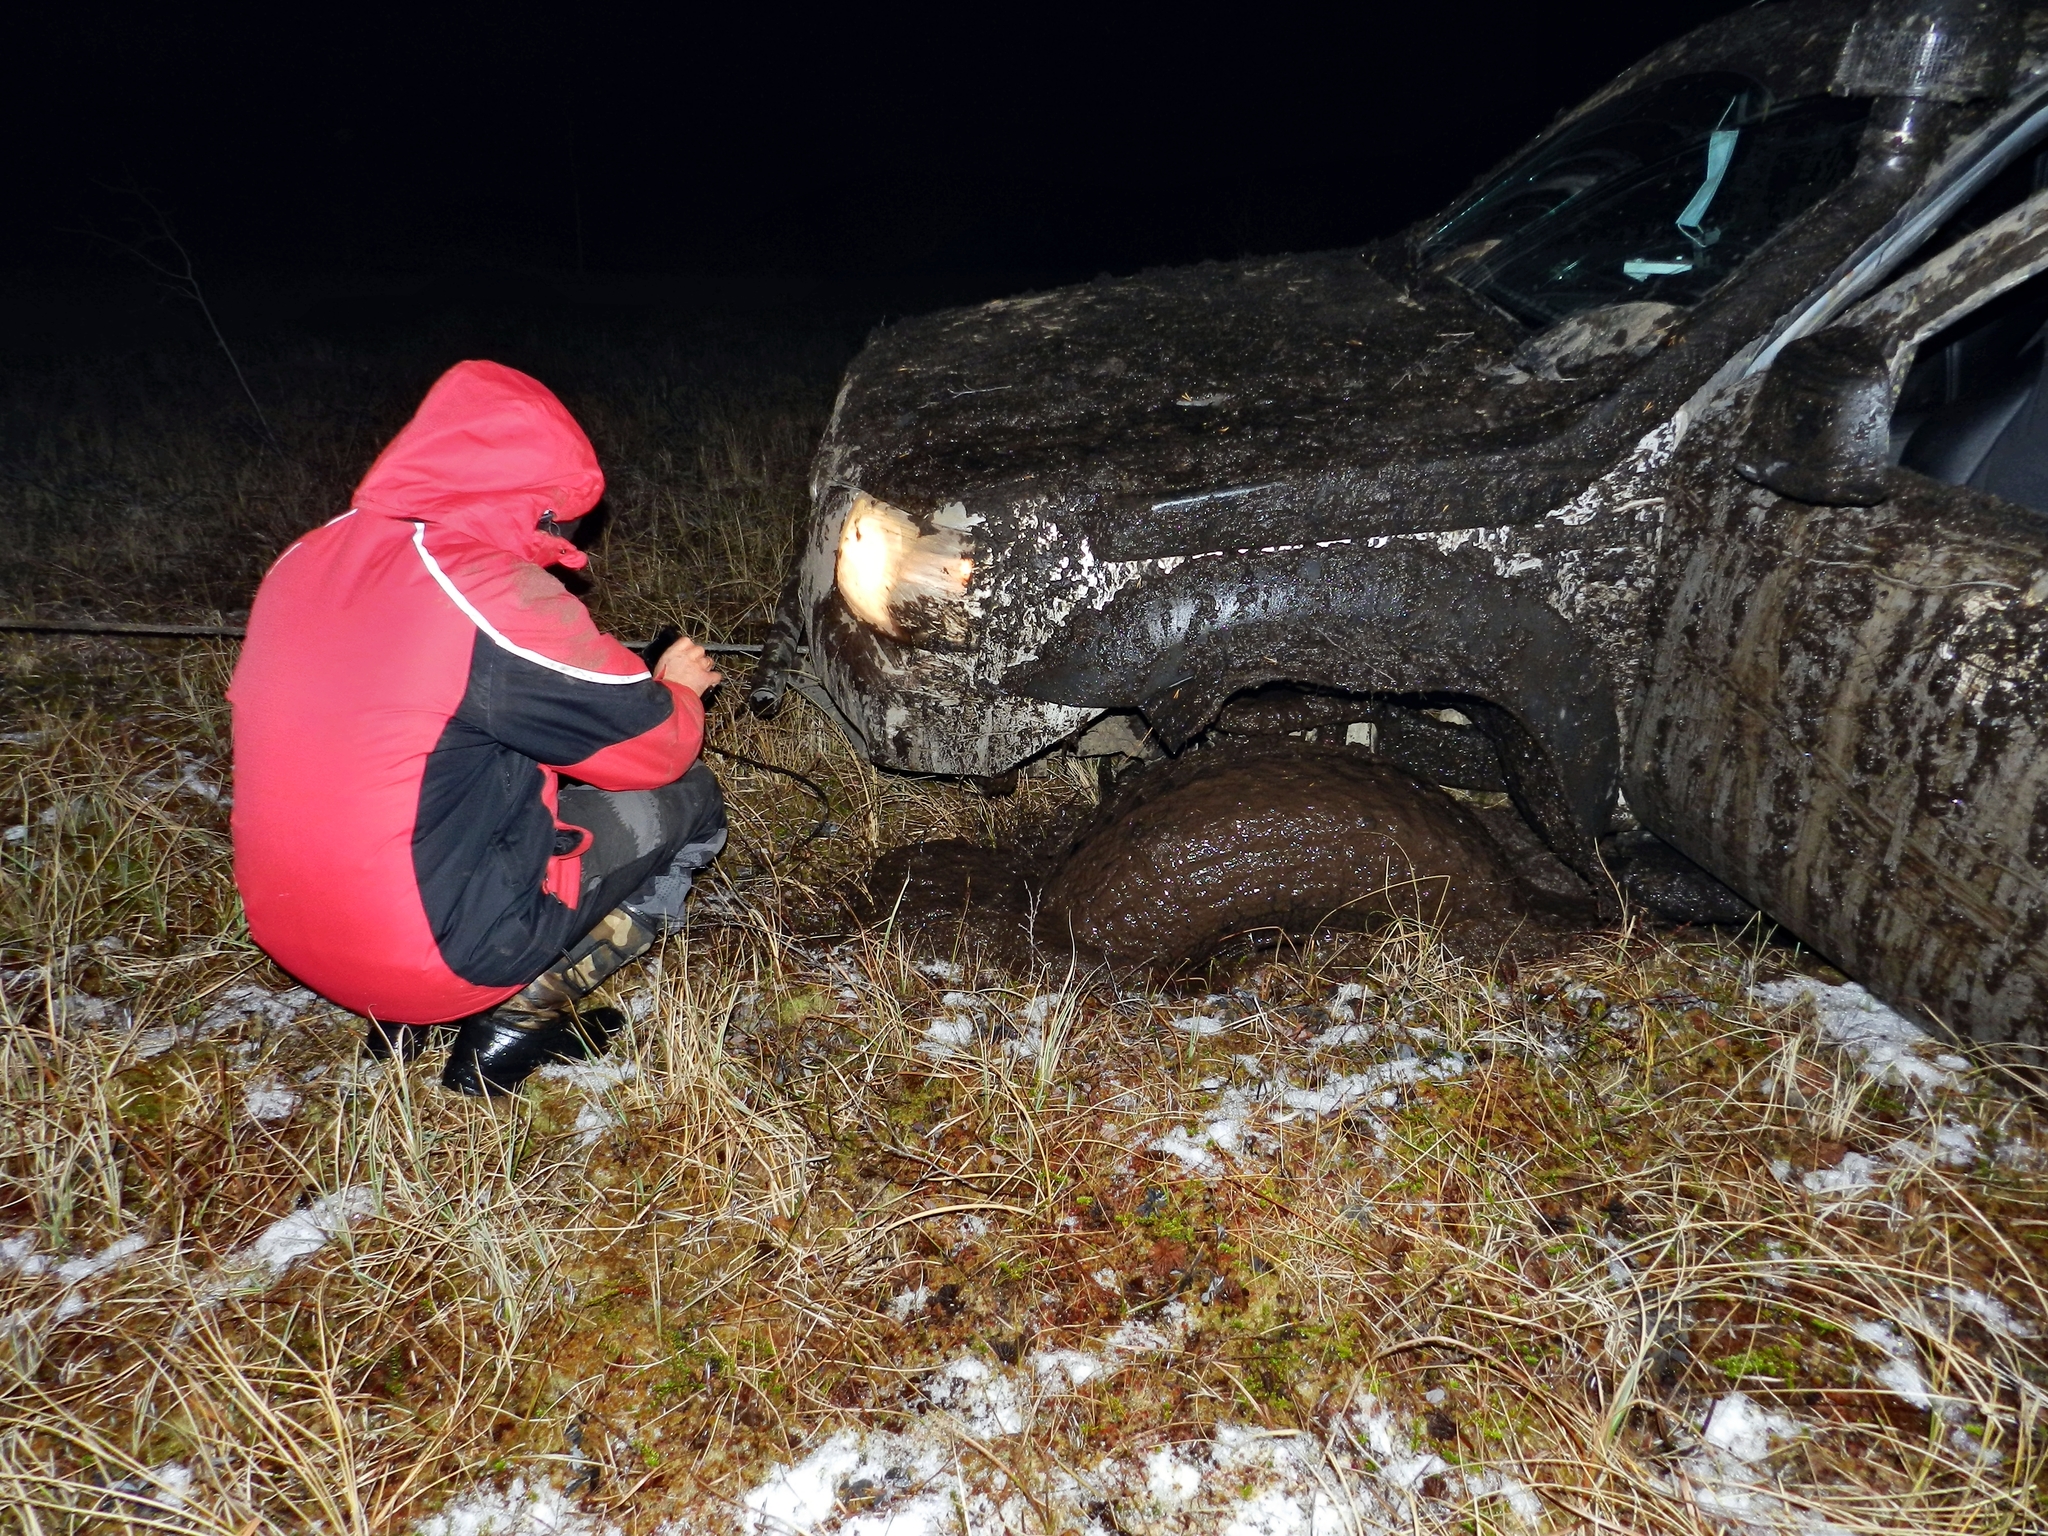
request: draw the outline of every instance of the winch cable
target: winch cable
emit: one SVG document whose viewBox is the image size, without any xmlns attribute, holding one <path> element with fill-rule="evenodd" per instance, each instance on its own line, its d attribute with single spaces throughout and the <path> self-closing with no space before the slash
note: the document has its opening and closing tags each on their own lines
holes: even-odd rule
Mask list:
<svg viewBox="0 0 2048 1536">
<path fill-rule="evenodd" d="M 795 780 L 820 802 L 820 816 L 808 834 L 778 856 L 769 848 L 763 861 L 767 869 L 774 870 L 786 863 L 825 834 L 831 823 L 832 809 L 829 796 L 815 781 L 797 771 L 728 749 L 713 746 L 706 742 L 703 750 L 731 761 Z M 636 648 L 651 669 L 661 654 L 681 636 L 680 628 L 666 624 L 649 640 Z M 763 644 L 740 648 L 758 657 L 765 648 Z"/>
<path fill-rule="evenodd" d="M 62 635 L 117 635 L 141 637 L 246 639 L 246 626 L 160 624 L 143 622 L 0 618 L 0 632 L 31 633 Z M 759 656 L 764 647 L 759 643 L 707 643 L 702 647 L 708 654 Z M 644 649 L 646 642 L 628 644 L 628 648 L 637 651 Z"/>
<path fill-rule="evenodd" d="M 152 638 L 245 639 L 246 627 L 226 626 L 154 624 L 139 622 L 0 618 L 0 632 L 61 635 L 108 635 Z M 826 833 L 832 822 L 832 806 L 828 793 L 815 780 L 794 769 L 706 743 L 703 752 L 795 781 L 820 803 L 820 815 L 810 831 L 787 850 L 766 860 L 768 869 L 781 867 Z M 764 648 L 760 643 L 706 643 L 703 648 L 707 654 L 759 656 Z M 655 642 L 644 642 L 628 648 L 641 652 Z"/>
<path fill-rule="evenodd" d="M 827 792 L 813 779 L 795 770 L 741 753 L 707 744 L 701 749 L 705 752 L 759 770 L 785 777 L 798 783 L 818 801 L 820 808 L 819 818 L 808 833 L 779 855 L 772 855 L 765 861 L 767 869 L 776 869 L 787 863 L 811 844 L 825 835 L 832 824 L 832 806 Z"/>
</svg>

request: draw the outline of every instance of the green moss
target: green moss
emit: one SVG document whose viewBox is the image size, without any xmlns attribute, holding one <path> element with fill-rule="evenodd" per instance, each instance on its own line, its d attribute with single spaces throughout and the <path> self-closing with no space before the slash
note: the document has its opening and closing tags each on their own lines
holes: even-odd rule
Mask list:
<svg viewBox="0 0 2048 1536">
<path fill-rule="evenodd" d="M 1714 1363 L 1730 1380 L 1748 1377 L 1768 1378 L 1788 1382 L 1796 1378 L 1798 1370 L 1798 1356 L 1795 1346 L 1753 1348 L 1722 1358 Z"/>
</svg>

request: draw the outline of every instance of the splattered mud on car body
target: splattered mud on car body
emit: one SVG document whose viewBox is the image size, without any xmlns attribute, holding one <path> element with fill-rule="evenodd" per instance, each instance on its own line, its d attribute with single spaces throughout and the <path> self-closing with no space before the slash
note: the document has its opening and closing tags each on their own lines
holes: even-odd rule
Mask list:
<svg viewBox="0 0 2048 1536">
<path fill-rule="evenodd" d="M 786 616 L 808 630 L 821 697 L 880 765 L 993 779 L 1120 712 L 1170 754 L 1204 738 L 1234 698 L 1280 686 L 1356 699 L 1345 741 L 1398 767 L 1426 773 L 1387 719 L 1449 707 L 1498 761 L 1500 785 L 1558 858 L 1598 880 L 1602 841 L 1643 825 L 1906 1006 L 1954 1024 L 2006 1033 L 2031 1009 L 2048 910 L 2041 856 L 2005 857 L 2048 812 L 2015 792 L 1987 811 L 2012 890 L 1911 961 L 1899 959 L 1902 885 L 1887 873 L 1793 893 L 1787 883 L 1860 854 L 1783 857 L 1812 786 L 1789 779 L 1754 817 L 1701 816 L 1732 768 L 1696 737 L 1733 727 L 1658 672 L 1645 724 L 1647 661 L 1671 652 L 1678 566 L 1702 528 L 1697 503 L 1724 507 L 1754 379 L 1799 337 L 1850 322 L 1891 327 L 1894 393 L 1916 343 L 1909 312 L 1945 285 L 1983 298 L 2036 274 L 2034 214 L 2011 211 L 1997 240 L 1871 300 L 1870 292 L 2002 212 L 1968 212 L 2048 131 L 2047 14 L 1990 3 L 1934 8 L 1789 0 L 1729 15 L 1655 53 L 1570 114 L 1446 215 L 1369 247 L 1142 273 L 910 320 L 878 332 L 851 368 L 813 471 L 814 520 Z M 1505 239 L 1464 240 L 1477 208 L 1586 133 L 1688 92 L 1713 107 L 1675 184 L 1685 211 L 1637 223 L 1678 248 L 1599 261 L 1601 301 L 1544 300 L 1505 283 Z M 955 529 L 971 565 L 944 633 L 913 636 L 849 607 L 840 582 L 841 540 L 855 502 L 888 507 L 912 540 Z M 1716 264 L 1703 209 L 1739 216 L 1721 181 L 1740 139 L 1785 191 Z M 1824 580 L 1801 546 L 1772 537 L 1685 590 L 1734 624 L 1767 566 L 1800 559 L 1802 580 Z M 1915 793 L 1971 773 L 1945 761 L 1935 717 L 1893 720 L 1922 734 L 1932 759 Z M 2048 547 L 2029 529 L 2000 579 L 2030 590 Z M 1661 791 L 1627 753 L 1694 753 Z M 1913 64 L 1915 29 L 1957 42 L 1946 65 Z M 1959 979 L 1976 952 L 2004 971 L 1978 983 Z M 1767 133 L 1796 131 L 1798 151 L 1772 162 Z M 1718 666 L 1715 638 L 1678 665 Z M 1776 838 L 1768 847 L 1719 848 L 1728 838 Z"/>
<path fill-rule="evenodd" d="M 1467 598 L 1512 573 L 1539 603 L 1635 606 L 1652 529 L 1626 513 L 1614 534 L 1583 495 L 1792 299 L 1812 287 L 1896 207 L 1905 186 L 1846 185 L 1774 249 L 1770 270 L 1654 335 L 1646 358 L 1639 314 L 1621 317 L 1619 350 L 1580 349 L 1570 378 L 1528 371 L 1530 331 L 1470 293 L 1412 268 L 1405 243 L 1146 273 L 902 322 L 879 333 L 851 369 L 813 474 L 818 510 L 804 567 L 803 614 L 831 658 L 826 684 L 882 762 L 923 771 L 992 774 L 1066 736 L 1114 699 L 1027 698 L 1011 668 L 1087 649 L 1064 622 L 1195 558 L 1348 541 L 1428 539 L 1473 568 Z M 921 518 L 957 504 L 976 527 L 975 642 L 964 651 L 899 645 L 854 621 L 833 592 L 834 555 L 853 486 Z M 1822 91 L 1855 7 L 1794 4 L 1743 22 L 1718 23 L 1633 69 L 1593 103 L 1709 60 L 1756 75 L 1781 97 Z M 1634 670 L 1609 666 L 1611 688 Z"/>
</svg>

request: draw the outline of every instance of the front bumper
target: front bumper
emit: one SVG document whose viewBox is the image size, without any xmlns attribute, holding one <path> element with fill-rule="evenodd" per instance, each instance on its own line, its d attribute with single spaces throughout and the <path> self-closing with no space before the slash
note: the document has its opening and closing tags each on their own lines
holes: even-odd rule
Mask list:
<svg viewBox="0 0 2048 1536">
<path fill-rule="evenodd" d="M 934 651 L 893 642 L 857 621 L 830 587 L 810 601 L 808 673 L 858 740 L 854 743 L 875 765 L 899 771 L 977 777 L 995 777 L 1074 735 L 1097 716 L 1100 710 L 1051 704 L 1004 693 L 977 677 L 975 653 Z"/>
</svg>

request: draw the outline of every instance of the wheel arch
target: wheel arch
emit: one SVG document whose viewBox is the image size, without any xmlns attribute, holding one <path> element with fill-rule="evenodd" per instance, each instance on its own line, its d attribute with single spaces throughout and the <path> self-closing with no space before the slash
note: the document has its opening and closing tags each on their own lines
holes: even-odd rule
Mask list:
<svg viewBox="0 0 2048 1536">
<path fill-rule="evenodd" d="M 1500 753 L 1504 778 L 1518 805 L 1566 861 L 1587 870 L 1614 808 L 1621 766 L 1616 692 L 1590 645 L 1546 600 L 1536 582 L 1499 577 L 1491 566 L 1429 547 L 1338 548 L 1202 557 L 1120 592 L 1100 610 L 1080 610 L 1031 659 L 1004 674 L 1003 688 L 1046 702 L 1086 707 L 1140 709 L 1167 749 L 1176 752 L 1214 721 L 1228 700 L 1250 689 L 1277 683 L 1363 694 L 1455 694 L 1474 700 L 1473 718 Z"/>
</svg>

